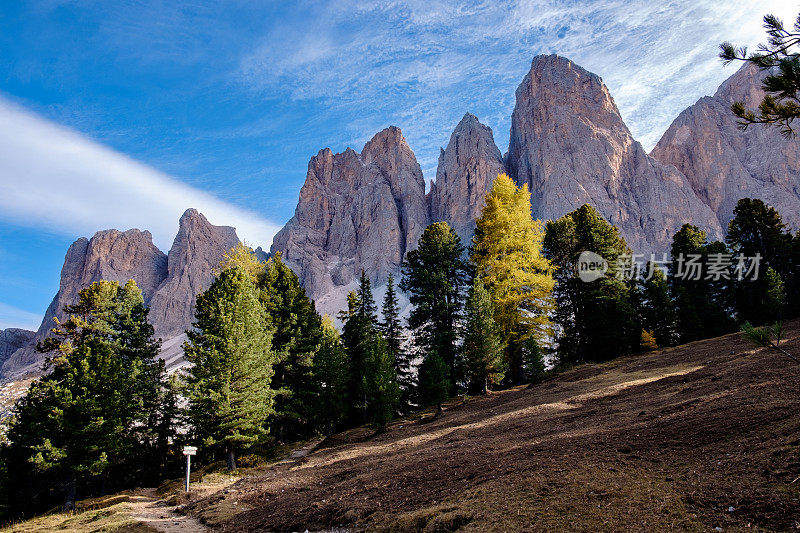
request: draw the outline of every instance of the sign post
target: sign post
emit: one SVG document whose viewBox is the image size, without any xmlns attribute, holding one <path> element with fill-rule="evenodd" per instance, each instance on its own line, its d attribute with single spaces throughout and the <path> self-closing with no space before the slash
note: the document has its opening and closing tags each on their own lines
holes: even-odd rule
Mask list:
<svg viewBox="0 0 800 533">
<path fill-rule="evenodd" d="M 191 460 L 191 456 L 196 455 L 197 448 L 193 446 L 184 446 L 183 453 L 186 457 L 186 471 L 185 488 L 185 492 L 189 492 L 190 476 Z"/>
</svg>

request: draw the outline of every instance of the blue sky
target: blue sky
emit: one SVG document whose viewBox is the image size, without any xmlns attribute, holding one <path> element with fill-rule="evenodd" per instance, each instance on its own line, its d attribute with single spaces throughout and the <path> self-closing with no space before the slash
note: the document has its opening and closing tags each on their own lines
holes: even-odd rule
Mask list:
<svg viewBox="0 0 800 533">
<path fill-rule="evenodd" d="M 736 67 L 723 68 L 716 58 L 716 45 L 723 40 L 754 44 L 763 39 L 760 18 L 770 12 L 791 20 L 799 7 L 783 0 L 720 3 L 715 0 L 657 1 L 501 1 L 458 3 L 433 0 L 368 2 L 359 0 L 290 2 L 50 1 L 0 3 L 0 327 L 35 327 L 56 290 L 64 253 L 74 239 L 109 227 L 150 229 L 159 248 L 168 250 L 182 210 L 197 206 L 213 223 L 234 225 L 249 243 L 268 247 L 276 230 L 292 216 L 309 158 L 323 147 L 360 149 L 373 134 L 391 124 L 401 127 L 428 178 L 434 178 L 437 153 L 462 115 L 469 110 L 492 128 L 501 151 L 507 147 L 514 91 L 537 53 L 560 53 L 603 77 L 635 137 L 649 150 L 679 111 L 715 89 Z"/>
</svg>

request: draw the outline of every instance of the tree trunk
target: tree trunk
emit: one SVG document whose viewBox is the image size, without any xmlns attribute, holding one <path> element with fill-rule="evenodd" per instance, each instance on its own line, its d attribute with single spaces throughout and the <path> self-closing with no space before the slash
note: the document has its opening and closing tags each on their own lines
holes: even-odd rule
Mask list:
<svg viewBox="0 0 800 533">
<path fill-rule="evenodd" d="M 438 418 L 443 415 L 442 414 L 443 410 L 442 409 L 442 404 L 440 401 L 438 404 L 437 402 L 437 407 L 436 412 L 434 418 Z"/>
<path fill-rule="evenodd" d="M 228 470 L 231 471 L 236 469 L 235 453 L 232 447 L 226 450 L 226 457 Z"/>
<path fill-rule="evenodd" d="M 71 511 L 75 509 L 76 489 L 76 479 L 72 478 L 66 485 L 66 493 L 65 502 L 63 507 L 63 511 Z"/>
</svg>

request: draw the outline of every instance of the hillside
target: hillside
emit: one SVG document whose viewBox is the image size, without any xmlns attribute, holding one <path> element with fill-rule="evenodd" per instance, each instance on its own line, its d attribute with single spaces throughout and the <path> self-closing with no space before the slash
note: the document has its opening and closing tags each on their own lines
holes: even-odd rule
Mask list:
<svg viewBox="0 0 800 533">
<path fill-rule="evenodd" d="M 396 423 L 388 432 L 365 441 L 331 446 L 317 451 L 298 466 L 280 474 L 270 471 L 241 480 L 231 491 L 204 499 L 190 508 L 201 516 L 210 506 L 249 509 L 219 524 L 225 531 L 324 529 L 339 525 L 370 529 L 431 530 L 592 530 L 739 529 L 753 526 L 774 531 L 797 527 L 800 514 L 800 369 L 781 355 L 751 348 L 738 333 L 728 336 L 610 362 L 577 368 L 544 384 L 490 395 L 451 407 L 440 420 Z M 788 347 L 800 352 L 800 321 L 790 324 Z"/>
<path fill-rule="evenodd" d="M 361 529 L 414 531 L 557 530 L 745 530 L 785 530 L 799 527 L 800 497 L 800 368 L 781 355 L 751 347 L 738 333 L 597 365 L 583 365 L 542 384 L 452 403 L 438 421 L 425 417 L 395 422 L 386 433 L 375 436 L 363 428 L 328 438 L 310 455 L 247 471 L 234 485 L 210 481 L 194 486 L 188 502 L 176 509 L 220 531 Z M 145 491 L 148 514 L 129 503 L 106 509 L 102 522 L 124 524 L 124 531 L 198 531 L 199 523 L 170 512 L 171 508 L 152 500 L 153 491 Z M 112 531 L 88 516 L 64 521 L 72 531 Z M 787 349 L 800 352 L 800 320 L 788 324 Z M 61 526 L 51 517 L 45 523 L 56 530 Z M 33 524 L 14 530 L 38 530 Z"/>
</svg>

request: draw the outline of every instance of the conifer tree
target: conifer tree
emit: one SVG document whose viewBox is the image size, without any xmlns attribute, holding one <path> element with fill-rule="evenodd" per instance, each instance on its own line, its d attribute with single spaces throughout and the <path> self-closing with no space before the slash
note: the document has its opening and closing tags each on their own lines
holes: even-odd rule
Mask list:
<svg viewBox="0 0 800 533">
<path fill-rule="evenodd" d="M 678 342 L 685 343 L 700 339 L 717 336 L 734 331 L 735 325 L 732 316 L 730 281 L 725 279 L 713 280 L 706 279 L 707 266 L 712 255 L 723 254 L 730 254 L 730 250 L 722 242 L 708 242 L 706 233 L 695 226 L 684 224 L 674 237 L 671 249 L 672 262 L 670 266 L 669 286 L 676 312 Z M 700 276 L 695 276 L 688 265 L 689 260 L 699 264 Z"/>
<path fill-rule="evenodd" d="M 232 470 L 236 468 L 236 453 L 244 447 L 254 444 L 267 434 L 267 418 L 274 412 L 274 393 L 269 386 L 272 376 L 275 356 L 271 349 L 272 328 L 268 316 L 250 276 L 245 270 L 237 267 L 223 271 L 215 280 L 209 289 L 197 297 L 194 330 L 187 332 L 188 340 L 184 345 L 187 360 L 192 363 L 186 379 L 186 390 L 189 401 L 188 415 L 194 435 L 202 445 L 214 450 L 224 450 L 228 468 Z"/>
<path fill-rule="evenodd" d="M 417 249 L 407 253 L 402 268 L 401 289 L 408 294 L 412 308 L 407 322 L 413 333 L 414 346 L 424 360 L 431 353 L 442 359 L 447 371 L 449 394 L 454 392 L 462 371 L 458 352 L 459 320 L 461 319 L 466 279 L 466 264 L 464 260 L 464 249 L 456 232 L 445 222 L 438 222 L 428 226 L 420 237 Z M 420 380 L 423 372 L 431 365 L 423 365 L 420 369 Z"/>
<path fill-rule="evenodd" d="M 376 330 L 373 334 L 371 342 L 366 346 L 366 374 L 365 379 L 367 387 L 367 413 L 366 420 L 379 430 L 383 430 L 392 417 L 399 400 L 400 391 L 397 381 L 395 366 L 395 361 L 388 349 L 387 344 L 380 332 Z"/>
<path fill-rule="evenodd" d="M 607 222 L 594 208 L 587 204 L 557 220 L 548 223 L 544 244 L 547 256 L 557 266 L 555 296 L 558 304 L 554 314 L 554 321 L 559 325 L 556 338 L 559 364 L 570 364 L 589 361 L 596 362 L 603 361 L 632 351 L 638 347 L 640 333 L 631 299 L 631 288 L 627 282 L 616 275 L 619 256 L 631 253 L 616 227 Z M 609 271 L 603 276 L 593 281 L 585 281 L 579 278 L 576 267 L 580 254 L 588 250 L 602 257 L 609 264 Z"/>
<path fill-rule="evenodd" d="M 441 357 L 434 351 L 426 352 L 418 370 L 418 399 L 421 406 L 429 406 L 434 405 L 437 409 L 437 416 L 442 412 L 442 403 L 450 397 L 450 383 L 451 381 L 447 365 Z"/>
<path fill-rule="evenodd" d="M 524 347 L 530 338 L 540 344 L 544 343 L 552 332 L 549 314 L 552 309 L 553 270 L 549 260 L 542 255 L 542 241 L 544 234 L 541 222 L 532 218 L 529 191 L 526 183 L 519 187 L 505 174 L 499 174 L 485 200 L 485 206 L 477 223 L 470 254 L 470 260 L 477 276 L 481 278 L 493 302 L 496 323 L 501 330 L 506 347 L 505 356 L 508 369 L 507 380 L 511 383 L 521 383 L 524 379 Z"/>
<path fill-rule="evenodd" d="M 313 377 L 313 362 L 322 340 L 322 324 L 313 302 L 302 287 L 296 274 L 282 261 L 281 254 L 277 253 L 267 263 L 262 285 L 262 297 L 273 326 L 272 348 L 277 357 L 271 387 L 276 392 L 275 411 L 271 424 L 278 439 L 282 441 L 296 440 L 309 437 L 314 431 L 314 402 L 316 394 Z"/>
<path fill-rule="evenodd" d="M 502 381 L 505 373 L 504 347 L 499 329 L 494 321 L 494 311 L 491 299 L 480 278 L 475 277 L 468 293 L 465 308 L 465 319 L 463 329 L 463 351 L 465 360 L 466 374 L 469 392 L 473 394 L 484 394 L 488 388 L 496 386 Z"/>
<path fill-rule="evenodd" d="M 759 325 L 781 319 L 786 295 L 775 295 L 774 291 L 785 286 L 783 280 L 790 278 L 792 273 L 792 235 L 787 229 L 778 211 L 758 199 L 743 198 L 738 201 L 733 218 L 729 223 L 726 241 L 735 254 L 741 254 L 746 258 L 760 257 L 759 275 L 758 279 L 749 278 L 735 281 L 734 297 L 737 315 L 740 320 Z"/>
<path fill-rule="evenodd" d="M 124 486 L 145 479 L 147 467 L 159 463 L 157 441 L 159 435 L 171 436 L 173 427 L 156 428 L 150 424 L 162 416 L 160 399 L 164 373 L 163 361 L 156 360 L 160 345 L 153 337 L 153 327 L 148 323 L 141 293 L 133 280 L 120 287 L 117 282 L 99 281 L 81 291 L 77 304 L 64 308 L 69 317 L 64 323 L 57 322 L 51 336 L 38 346 L 41 351 L 49 353 L 45 375 L 33 383 L 26 394 L 15 406 L 15 416 L 7 435 L 9 445 L 5 452 L 8 474 L 15 482 L 13 490 L 9 492 L 9 509 L 22 514 L 50 505 L 61 495 L 66 508 L 71 508 L 77 496 Z"/>
<path fill-rule="evenodd" d="M 765 93 L 757 111 L 746 109 L 744 102 L 734 102 L 731 107 L 733 114 L 740 118 L 739 125 L 743 130 L 753 124 L 777 125 L 781 133 L 787 138 L 795 136 L 793 121 L 800 118 L 800 105 L 797 100 L 800 86 L 800 16 L 794 21 L 793 30 L 787 30 L 782 21 L 773 15 L 766 15 L 763 20 L 768 39 L 767 43 L 759 45 L 756 52 L 748 52 L 747 47 L 737 47 L 729 42 L 725 42 L 720 45 L 720 57 L 726 64 L 736 60 L 749 62 L 764 70 L 770 70 L 769 75 L 765 76 L 762 82 L 762 88 Z"/>
<path fill-rule="evenodd" d="M 330 435 L 344 419 L 347 414 L 347 385 L 349 362 L 338 331 L 330 317 L 326 315 L 322 319 L 322 338 L 319 350 L 315 353 L 313 366 L 314 378 L 318 393 L 318 398 L 316 402 L 316 424 L 326 435 Z"/>
<path fill-rule="evenodd" d="M 350 419 L 356 423 L 371 422 L 380 427 L 385 423 L 385 409 L 388 404 L 393 410 L 397 401 L 397 382 L 394 370 L 394 362 L 389 353 L 378 326 L 377 309 L 371 289 L 371 281 L 362 269 L 358 292 L 351 292 L 348 296 L 348 310 L 340 314 L 343 324 L 342 340 L 346 350 L 349 363 L 347 384 L 348 388 L 348 404 L 351 409 Z"/>
<path fill-rule="evenodd" d="M 412 378 L 411 361 L 409 355 L 403 348 L 404 337 L 403 330 L 400 320 L 400 310 L 393 275 L 389 274 L 386 286 L 386 291 L 382 305 L 382 314 L 381 331 L 386 342 L 390 356 L 394 358 L 398 386 L 401 390 L 400 405 L 408 406 L 412 384 Z"/>
<path fill-rule="evenodd" d="M 648 262 L 646 273 L 641 278 L 639 292 L 642 298 L 638 305 L 642 328 L 648 331 L 659 346 L 673 346 L 677 341 L 677 319 L 674 304 L 669 293 L 669 286 L 664 272 L 656 265 Z"/>
</svg>

